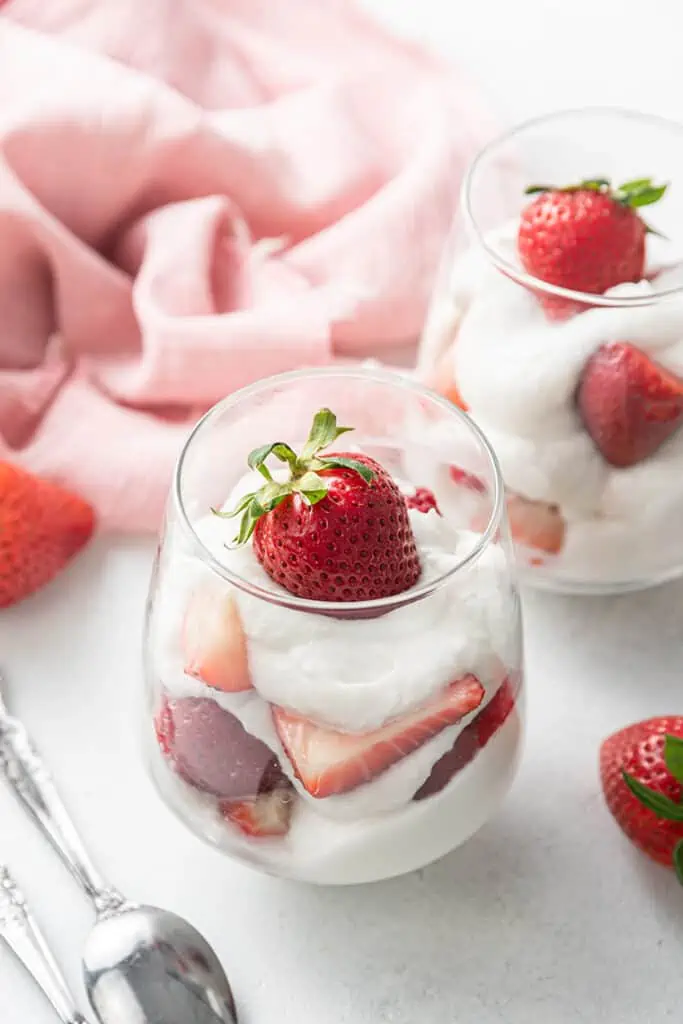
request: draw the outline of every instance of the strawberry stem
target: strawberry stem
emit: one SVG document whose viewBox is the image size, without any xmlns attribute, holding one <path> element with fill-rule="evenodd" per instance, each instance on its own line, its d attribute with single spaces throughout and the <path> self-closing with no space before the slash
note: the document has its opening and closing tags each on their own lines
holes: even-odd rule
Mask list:
<svg viewBox="0 0 683 1024">
<path fill-rule="evenodd" d="M 240 525 L 234 543 L 239 546 L 247 542 L 251 536 L 259 519 L 273 510 L 286 498 L 298 493 L 308 505 L 314 505 L 327 496 L 327 484 L 324 477 L 319 475 L 319 471 L 336 467 L 349 469 L 358 473 L 368 484 L 372 482 L 374 475 L 373 471 L 363 463 L 347 456 L 323 456 L 319 454 L 340 436 L 354 428 L 337 426 L 336 416 L 326 407 L 317 412 L 307 440 L 299 456 L 286 442 L 275 442 L 255 448 L 248 457 L 249 468 L 260 473 L 266 482 L 260 489 L 244 495 L 233 509 L 226 511 L 211 509 L 214 514 L 225 519 L 241 516 Z M 289 477 L 282 481 L 274 479 L 266 461 L 272 456 L 288 466 Z"/>
</svg>

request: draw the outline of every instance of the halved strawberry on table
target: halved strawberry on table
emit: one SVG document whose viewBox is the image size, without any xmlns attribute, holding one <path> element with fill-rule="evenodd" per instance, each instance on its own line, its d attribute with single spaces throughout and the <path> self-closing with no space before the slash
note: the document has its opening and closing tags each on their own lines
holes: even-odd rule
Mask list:
<svg viewBox="0 0 683 1024">
<path fill-rule="evenodd" d="M 676 869 L 679 880 L 683 885 L 683 716 L 655 717 L 624 728 L 604 741 L 600 751 L 600 772 L 603 791 L 608 807 L 617 823 L 634 844 L 659 863 Z"/>
<path fill-rule="evenodd" d="M 84 499 L 53 482 L 37 477 L 10 463 L 0 462 L 0 608 L 7 607 L 24 599 L 52 580 L 85 545 L 93 534 L 95 522 L 94 510 Z"/>
<path fill-rule="evenodd" d="M 192 593 L 185 617 L 183 631 L 184 668 L 186 673 L 204 682 L 210 687 L 226 692 L 242 692 L 250 689 L 252 685 L 249 668 L 247 643 L 237 603 L 230 591 L 206 584 Z"/>
<path fill-rule="evenodd" d="M 360 734 L 345 732 L 317 723 L 280 707 L 272 708 L 274 723 L 282 745 L 296 775 L 308 793 L 315 798 L 323 798 L 349 792 L 372 780 L 476 709 L 482 701 L 485 691 L 478 679 L 471 674 L 453 682 L 427 704 L 374 730 Z"/>
<path fill-rule="evenodd" d="M 625 342 L 614 341 L 601 347 L 588 361 L 584 369 L 577 394 L 578 409 L 586 429 L 606 461 L 619 469 L 633 466 L 649 457 L 683 426 L 683 379 L 666 370 L 635 345 Z"/>
<path fill-rule="evenodd" d="M 588 295 L 600 295 L 620 284 L 641 281 L 645 275 L 646 235 L 650 229 L 638 212 L 639 208 L 659 202 L 666 190 L 667 185 L 655 185 L 651 179 L 635 179 L 614 188 L 606 178 L 586 179 L 571 186 L 531 185 L 525 193 L 536 196 L 522 212 L 517 239 L 518 252 L 523 268 L 541 282 Z M 537 296 L 550 318 L 562 318 L 586 307 L 575 300 L 538 291 Z"/>
</svg>

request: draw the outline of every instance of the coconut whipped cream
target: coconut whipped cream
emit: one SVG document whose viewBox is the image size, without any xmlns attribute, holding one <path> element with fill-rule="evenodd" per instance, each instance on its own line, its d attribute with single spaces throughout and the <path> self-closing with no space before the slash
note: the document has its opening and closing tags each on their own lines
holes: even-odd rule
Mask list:
<svg viewBox="0 0 683 1024">
<path fill-rule="evenodd" d="M 606 342 L 623 341 L 636 345 L 670 371 L 683 376 L 683 297 L 664 298 L 649 306 L 589 309 L 564 322 L 550 322 L 533 294 L 494 268 L 481 253 L 473 249 L 453 270 L 450 293 L 438 297 L 424 342 L 426 353 L 452 342 L 452 372 L 461 396 L 496 451 L 508 487 L 526 497 L 558 504 L 568 525 L 564 547 L 553 563 L 589 578 L 612 573 L 624 576 L 670 562 L 674 549 L 681 556 L 683 545 L 680 522 L 683 505 L 683 432 L 677 433 L 646 461 L 626 469 L 615 469 L 602 458 L 576 411 L 575 396 L 587 359 Z M 655 293 L 652 284 L 648 280 L 611 289 L 608 297 Z M 507 229 L 496 237 L 495 246 L 511 263 L 516 262 L 513 231 Z M 657 290 L 680 284 L 680 267 L 658 272 Z"/>
</svg>

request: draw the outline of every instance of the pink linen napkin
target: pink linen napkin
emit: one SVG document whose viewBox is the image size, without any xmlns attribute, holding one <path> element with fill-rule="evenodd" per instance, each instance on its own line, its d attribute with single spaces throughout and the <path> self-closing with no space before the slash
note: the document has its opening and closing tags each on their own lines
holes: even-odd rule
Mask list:
<svg viewBox="0 0 683 1024">
<path fill-rule="evenodd" d="M 62 481 L 92 501 L 109 529 L 156 529 L 176 456 L 191 422 L 215 400 L 268 373 L 372 353 L 383 358 L 418 334 L 462 173 L 485 130 L 485 116 L 451 66 L 382 30 L 346 0 L 62 0 L 0 0 L 0 456 Z"/>
</svg>

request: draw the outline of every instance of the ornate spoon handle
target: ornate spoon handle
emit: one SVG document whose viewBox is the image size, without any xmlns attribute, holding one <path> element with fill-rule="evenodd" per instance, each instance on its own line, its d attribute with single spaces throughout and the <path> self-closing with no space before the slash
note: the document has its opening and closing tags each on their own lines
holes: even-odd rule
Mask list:
<svg viewBox="0 0 683 1024">
<path fill-rule="evenodd" d="M 64 1024 L 87 1024 L 86 1020 L 78 1011 L 64 979 L 44 939 L 27 906 L 26 901 L 6 867 L 0 865 L 0 936 L 9 946 L 42 990 Z"/>
<path fill-rule="evenodd" d="M 0 696 L 0 770 L 6 777 L 17 796 L 46 835 L 101 914 L 119 909 L 125 904 L 123 897 L 105 882 L 91 860 L 70 818 L 47 769 L 32 744 L 25 728 L 19 721 L 10 716 Z"/>
</svg>

